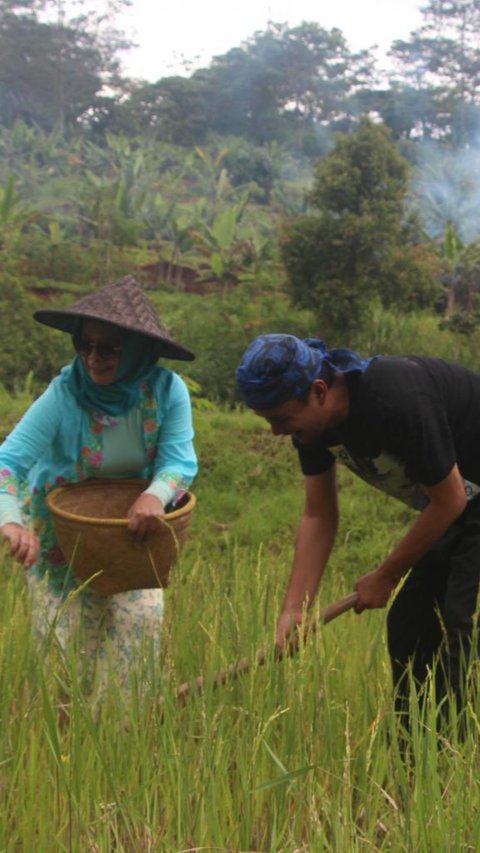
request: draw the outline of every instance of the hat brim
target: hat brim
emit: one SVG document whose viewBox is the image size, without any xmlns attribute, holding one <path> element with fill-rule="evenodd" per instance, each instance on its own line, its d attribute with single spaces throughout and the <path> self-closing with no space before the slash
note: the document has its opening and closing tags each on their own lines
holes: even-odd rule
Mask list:
<svg viewBox="0 0 480 853">
<path fill-rule="evenodd" d="M 113 325 L 131 332 L 135 332 L 156 341 L 159 346 L 159 357 L 163 357 L 186 361 L 191 361 L 195 359 L 195 354 L 191 351 L 172 340 L 138 325 L 130 321 L 124 324 L 119 321 L 112 322 L 102 315 L 93 311 L 70 311 L 66 309 L 41 309 L 34 312 L 33 316 L 35 320 L 56 330 L 72 334 L 76 331 L 78 319 L 92 319 Z"/>
</svg>

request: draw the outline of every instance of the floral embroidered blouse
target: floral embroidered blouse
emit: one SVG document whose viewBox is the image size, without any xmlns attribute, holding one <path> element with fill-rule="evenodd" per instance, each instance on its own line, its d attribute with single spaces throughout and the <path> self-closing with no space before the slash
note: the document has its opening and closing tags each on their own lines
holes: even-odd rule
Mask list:
<svg viewBox="0 0 480 853">
<path fill-rule="evenodd" d="M 32 405 L 0 448 L 0 525 L 8 522 L 31 523 L 39 536 L 41 548 L 39 559 L 32 570 L 39 578 L 48 573 L 48 584 L 52 592 L 64 596 L 75 584 L 56 541 L 52 517 L 46 506 L 46 495 L 55 486 L 95 477 L 136 477 L 150 480 L 146 492 L 159 498 L 163 504 L 174 503 L 189 486 L 197 471 L 197 462 L 193 444 L 193 432 L 189 394 L 183 380 L 171 370 L 157 366 L 142 385 L 138 405 L 124 418 L 115 419 L 92 410 L 86 411 L 81 408 L 60 376 L 56 377 L 41 396 Z"/>
</svg>

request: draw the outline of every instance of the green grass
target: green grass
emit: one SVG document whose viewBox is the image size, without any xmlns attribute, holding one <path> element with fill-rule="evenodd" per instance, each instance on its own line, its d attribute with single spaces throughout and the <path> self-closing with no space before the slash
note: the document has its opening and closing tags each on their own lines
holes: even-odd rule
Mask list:
<svg viewBox="0 0 480 853">
<path fill-rule="evenodd" d="M 166 595 L 166 621 L 160 658 L 154 661 L 147 648 L 139 660 L 137 678 L 148 676 L 149 686 L 135 691 L 131 700 L 123 704 L 114 686 L 98 719 L 78 685 L 76 659 L 50 647 L 39 654 L 30 641 L 27 598 L 21 570 L 4 557 L 0 565 L 2 592 L 0 603 L 0 851 L 129 851 L 264 851 L 353 853 L 371 851 L 464 853 L 477 850 L 480 831 L 479 751 L 480 707 L 472 703 L 466 743 L 446 735 L 440 750 L 433 729 L 434 705 L 428 705 L 413 730 L 414 773 L 401 761 L 391 705 L 389 668 L 385 645 L 385 612 L 346 613 L 311 636 L 295 657 L 254 666 L 256 650 L 272 648 L 274 627 L 291 561 L 294 531 L 302 506 L 301 481 L 289 443 L 272 438 L 258 419 L 249 414 L 206 412 L 196 417 L 202 469 L 194 490 L 199 500 L 189 542 Z M 372 568 L 408 524 L 409 512 L 346 475 L 340 493 L 342 521 L 338 542 L 316 609 L 351 590 L 356 577 Z M 214 689 L 213 674 L 243 657 L 253 662 L 249 670 L 236 679 Z M 176 702 L 178 686 L 204 674 L 204 693 L 192 691 L 183 707 Z M 68 705 L 68 718 L 61 722 L 57 705 Z"/>
</svg>

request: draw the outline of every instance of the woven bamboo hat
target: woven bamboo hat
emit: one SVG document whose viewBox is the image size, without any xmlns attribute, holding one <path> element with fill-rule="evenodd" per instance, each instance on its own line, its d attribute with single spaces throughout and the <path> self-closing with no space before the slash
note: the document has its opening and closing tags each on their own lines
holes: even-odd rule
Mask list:
<svg viewBox="0 0 480 853">
<path fill-rule="evenodd" d="M 34 318 L 41 323 L 59 330 L 73 334 L 76 330 L 79 317 L 93 319 L 113 324 L 121 328 L 144 335 L 157 341 L 159 345 L 159 356 L 188 361 L 195 359 L 194 353 L 174 341 L 158 317 L 152 304 L 135 278 L 129 275 L 103 287 L 77 301 L 68 307 L 60 309 L 41 309 L 34 312 Z"/>
</svg>

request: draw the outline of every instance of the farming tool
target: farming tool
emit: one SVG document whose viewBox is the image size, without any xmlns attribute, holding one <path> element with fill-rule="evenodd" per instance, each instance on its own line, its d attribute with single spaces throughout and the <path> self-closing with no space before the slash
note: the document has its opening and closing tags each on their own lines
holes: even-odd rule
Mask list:
<svg viewBox="0 0 480 853">
<path fill-rule="evenodd" d="M 177 701 L 180 705 L 184 705 L 189 695 L 203 692 L 207 683 L 214 689 L 236 679 L 241 675 L 247 673 L 253 665 L 260 666 L 264 665 L 267 661 L 272 659 L 272 652 L 261 649 L 256 652 L 254 660 L 243 658 L 236 663 L 229 666 L 225 669 L 219 671 L 207 679 L 205 676 L 198 676 L 195 680 L 181 684 L 177 691 Z M 345 612 L 354 607 L 358 599 L 358 593 L 354 592 L 345 597 L 330 604 L 321 612 L 318 620 L 312 621 L 307 625 L 307 634 L 326 624 Z M 278 653 L 275 659 L 280 660 L 284 656 Z"/>
</svg>

